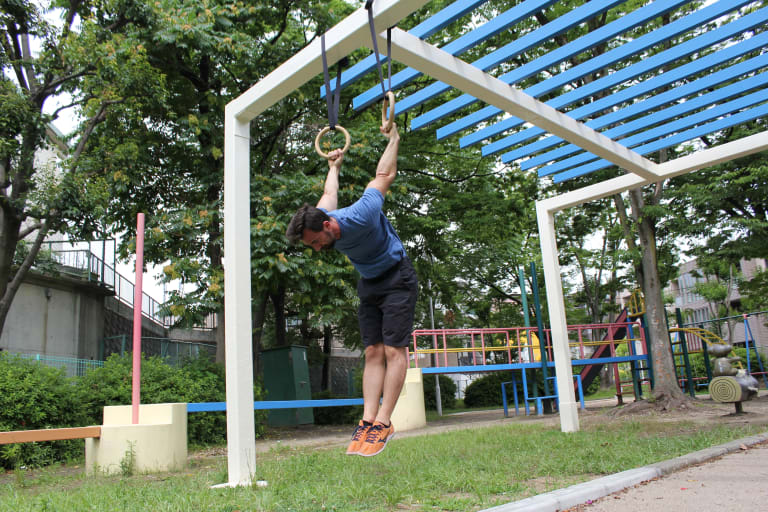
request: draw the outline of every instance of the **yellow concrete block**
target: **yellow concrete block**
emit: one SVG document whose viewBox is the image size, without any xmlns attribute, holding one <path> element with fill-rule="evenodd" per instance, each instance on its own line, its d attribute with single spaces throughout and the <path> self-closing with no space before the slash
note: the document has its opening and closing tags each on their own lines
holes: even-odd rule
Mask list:
<svg viewBox="0 0 768 512">
<path fill-rule="evenodd" d="M 421 370 L 417 368 L 409 368 L 407 372 L 404 384 L 391 418 L 392 423 L 395 427 L 396 432 L 426 427 L 426 419 L 423 392 L 423 383 Z"/>
<path fill-rule="evenodd" d="M 187 406 L 185 403 L 151 404 L 141 405 L 139 409 L 139 424 L 132 424 L 132 406 L 110 406 L 104 408 L 104 421 L 100 438 L 86 439 L 86 472 L 91 474 L 97 471 L 109 474 L 119 473 L 129 469 L 137 473 L 158 472 L 183 469 L 187 464 Z"/>
</svg>

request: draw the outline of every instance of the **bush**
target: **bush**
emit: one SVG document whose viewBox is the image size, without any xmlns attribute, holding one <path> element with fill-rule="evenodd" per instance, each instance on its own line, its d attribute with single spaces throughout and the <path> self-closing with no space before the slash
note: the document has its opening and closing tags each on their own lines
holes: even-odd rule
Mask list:
<svg viewBox="0 0 768 512">
<path fill-rule="evenodd" d="M 85 426 L 87 422 L 87 418 L 83 411 L 80 400 L 71 380 L 66 377 L 64 370 L 56 369 L 25 359 L 0 353 L 0 431 L 27 430 Z M 41 466 L 82 457 L 83 449 L 83 440 L 12 444 L 0 446 L 0 467 L 10 469 L 22 466 Z"/>
<path fill-rule="evenodd" d="M 356 425 L 362 417 L 363 411 L 363 406 L 334 406 L 332 407 L 315 407 L 313 410 L 314 424 L 319 425 Z M 334 395 L 328 391 L 322 391 L 317 393 L 313 393 L 312 398 L 319 400 L 345 398 Z"/>
<path fill-rule="evenodd" d="M 473 381 L 469 384 L 465 390 L 464 402 L 467 407 L 477 407 L 502 406 L 501 383 L 512 380 L 512 372 L 506 371 L 504 372 L 494 372 Z M 518 390 L 521 394 L 521 386 L 518 386 Z"/>
<path fill-rule="evenodd" d="M 187 360 L 179 367 L 169 366 L 158 357 L 142 358 L 141 366 L 141 403 L 208 402 L 221 402 L 226 401 L 224 371 L 222 366 L 211 361 L 206 354 L 197 358 Z M 106 361 L 104 367 L 91 370 L 79 380 L 78 386 L 86 413 L 93 424 L 102 424 L 103 406 L 131 404 L 132 356 L 113 354 Z M 226 412 L 206 412 L 190 414 L 188 418 L 188 440 L 191 445 L 219 444 L 226 442 Z M 257 436 L 263 433 L 266 416 L 265 411 L 256 411 L 255 415 Z M 256 401 L 261 398 L 261 385 L 254 384 L 254 394 Z"/>
<path fill-rule="evenodd" d="M 445 375 L 439 375 L 439 382 L 441 394 L 441 405 L 443 409 L 451 409 L 456 407 L 456 397 L 457 387 L 454 381 L 449 377 Z M 423 386 L 425 409 L 436 410 L 435 383 L 435 379 L 433 375 L 423 375 Z"/>
<path fill-rule="evenodd" d="M 594 378 L 590 384 L 587 388 L 582 390 L 585 397 L 592 395 L 598 392 L 600 388 L 601 382 L 601 377 L 598 373 Z M 582 367 L 575 367 L 574 370 L 574 374 L 581 371 Z"/>
</svg>

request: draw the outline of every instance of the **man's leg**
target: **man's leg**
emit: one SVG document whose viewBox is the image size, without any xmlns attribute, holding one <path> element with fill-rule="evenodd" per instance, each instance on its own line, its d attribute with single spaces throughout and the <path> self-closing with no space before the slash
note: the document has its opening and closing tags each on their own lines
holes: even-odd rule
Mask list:
<svg viewBox="0 0 768 512">
<path fill-rule="evenodd" d="M 386 370 L 383 382 L 383 393 L 382 402 L 375 419 L 379 422 L 385 425 L 391 425 L 390 419 L 402 389 L 406 375 L 407 367 L 407 355 L 405 347 L 398 347 L 384 346 L 384 352 L 386 359 Z"/>
<path fill-rule="evenodd" d="M 368 432 L 372 426 L 378 413 L 380 399 L 384 383 L 386 366 L 383 344 L 379 343 L 365 348 L 365 364 L 363 376 L 363 389 L 364 405 L 363 418 L 356 427 L 346 451 L 347 456 L 359 454 Z"/>
<path fill-rule="evenodd" d="M 393 347 L 380 344 L 375 347 L 383 347 L 381 360 L 385 360 L 385 370 L 382 376 L 381 385 L 377 388 L 376 403 L 378 408 L 374 423 L 365 434 L 365 439 L 357 453 L 360 455 L 368 457 L 376 455 L 382 451 L 394 436 L 395 430 L 391 422 L 391 415 L 396 404 L 406 376 L 407 363 L 406 348 Z M 369 399 L 365 396 L 365 410 L 368 411 Z M 381 406 L 377 405 L 381 395 L 382 397 Z M 368 373 L 368 364 L 366 360 L 366 373 Z M 373 395 L 373 388 L 370 393 Z"/>
<path fill-rule="evenodd" d="M 363 377 L 363 393 L 364 403 L 363 420 L 372 423 L 376 420 L 379 413 L 379 405 L 382 392 L 385 388 L 385 376 L 388 371 L 386 367 L 385 346 L 381 343 L 366 347 L 365 352 L 365 363 Z"/>
</svg>

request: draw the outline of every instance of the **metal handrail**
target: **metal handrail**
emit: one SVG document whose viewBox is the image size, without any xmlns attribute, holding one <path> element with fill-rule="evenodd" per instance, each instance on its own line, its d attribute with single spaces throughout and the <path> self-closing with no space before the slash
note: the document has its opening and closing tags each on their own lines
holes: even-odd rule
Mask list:
<svg viewBox="0 0 768 512">
<path fill-rule="evenodd" d="M 97 256 L 90 249 L 54 249 L 53 245 L 63 242 L 44 242 L 48 246 L 47 250 L 54 262 L 62 266 L 82 271 L 85 279 L 90 282 L 96 282 L 114 290 L 116 300 L 133 309 L 134 293 L 134 283 L 117 272 L 114 267 Z M 142 315 L 165 328 L 172 327 L 179 318 L 172 315 L 164 315 L 160 313 L 163 305 L 145 292 L 142 292 Z M 216 319 L 215 314 L 211 314 L 206 317 L 203 326 L 194 326 L 195 329 L 212 329 L 216 327 Z"/>
</svg>

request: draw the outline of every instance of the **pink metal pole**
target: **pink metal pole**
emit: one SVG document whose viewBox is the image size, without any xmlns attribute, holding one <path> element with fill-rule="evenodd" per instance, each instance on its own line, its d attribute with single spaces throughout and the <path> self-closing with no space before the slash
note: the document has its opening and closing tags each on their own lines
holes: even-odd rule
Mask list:
<svg viewBox="0 0 768 512">
<path fill-rule="evenodd" d="M 135 274 L 133 328 L 133 355 L 132 388 L 132 424 L 138 424 L 139 420 L 140 388 L 141 356 L 141 325 L 142 303 L 143 269 L 144 233 L 145 221 L 145 217 L 143 213 L 138 213 L 137 219 L 136 242 L 136 269 Z"/>
</svg>

